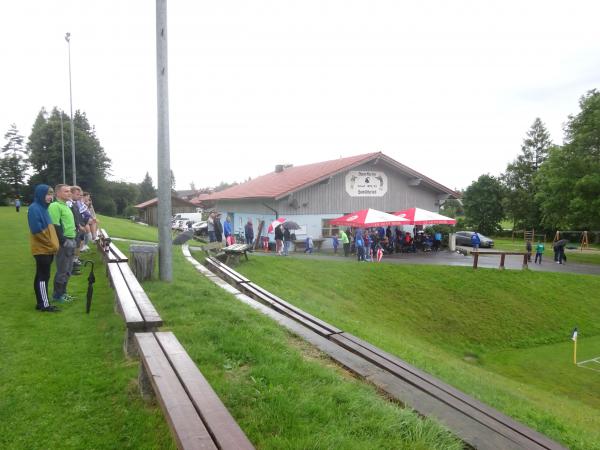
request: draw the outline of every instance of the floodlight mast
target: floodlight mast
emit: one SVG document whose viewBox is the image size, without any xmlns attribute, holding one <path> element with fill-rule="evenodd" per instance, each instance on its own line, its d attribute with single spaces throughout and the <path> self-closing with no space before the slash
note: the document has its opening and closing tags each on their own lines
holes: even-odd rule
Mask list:
<svg viewBox="0 0 600 450">
<path fill-rule="evenodd" d="M 69 78 L 70 109 L 71 133 L 71 143 L 72 163 L 72 167 L 73 185 L 77 185 L 76 172 L 75 142 L 74 126 L 73 115 L 72 87 L 71 76 L 71 62 L 70 39 L 70 32 L 66 32 L 65 39 L 68 44 L 68 56 Z"/>
</svg>

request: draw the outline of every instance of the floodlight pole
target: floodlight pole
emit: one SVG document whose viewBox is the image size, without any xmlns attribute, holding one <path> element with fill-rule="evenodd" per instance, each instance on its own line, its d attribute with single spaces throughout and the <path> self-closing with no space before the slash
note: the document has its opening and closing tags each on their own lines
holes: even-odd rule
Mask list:
<svg viewBox="0 0 600 450">
<path fill-rule="evenodd" d="M 77 185 L 76 172 L 75 144 L 74 126 L 73 117 L 72 87 L 71 76 L 71 63 L 70 40 L 70 34 L 68 31 L 64 37 L 68 44 L 69 78 L 70 106 L 71 133 L 71 143 L 72 163 L 73 185 Z"/>
<path fill-rule="evenodd" d="M 167 0 L 156 0 L 156 33 L 157 67 L 157 128 L 158 198 L 159 257 L 159 276 L 162 281 L 172 282 L 172 254 L 171 231 L 171 217 L 172 213 L 171 198 L 169 131 L 168 84 L 168 57 L 167 34 Z"/>
<path fill-rule="evenodd" d="M 66 173 L 65 168 L 64 137 L 63 115 L 63 110 L 60 110 L 61 135 L 61 139 L 62 159 L 62 183 L 66 185 Z"/>
</svg>

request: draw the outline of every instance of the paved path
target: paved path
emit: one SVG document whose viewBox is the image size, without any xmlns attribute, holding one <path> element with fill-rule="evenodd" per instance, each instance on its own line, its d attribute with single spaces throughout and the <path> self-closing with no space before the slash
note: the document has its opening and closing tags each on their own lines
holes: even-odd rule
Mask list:
<svg viewBox="0 0 600 450">
<path fill-rule="evenodd" d="M 382 262 L 394 264 L 425 264 L 434 265 L 465 266 L 472 267 L 474 258 L 470 255 L 466 256 L 458 252 L 441 251 L 435 252 L 385 255 Z M 528 264 L 529 269 L 534 271 L 571 273 L 595 275 L 600 275 L 600 265 L 579 263 L 557 264 L 550 258 L 545 258 L 541 264 Z M 478 267 L 483 268 L 498 268 L 500 259 L 500 255 L 495 255 L 485 256 L 485 250 L 482 249 L 479 256 Z M 291 257 L 305 258 L 328 259 L 334 258 L 342 260 L 356 261 L 356 256 L 352 255 L 347 258 L 340 256 L 335 256 L 330 253 L 323 254 L 317 253 L 310 255 L 294 252 L 290 252 Z M 507 255 L 505 262 L 505 268 L 511 270 L 521 270 L 523 257 L 517 255 L 513 256 Z M 275 253 L 268 253 L 256 252 L 252 254 L 258 256 L 273 256 Z"/>
</svg>

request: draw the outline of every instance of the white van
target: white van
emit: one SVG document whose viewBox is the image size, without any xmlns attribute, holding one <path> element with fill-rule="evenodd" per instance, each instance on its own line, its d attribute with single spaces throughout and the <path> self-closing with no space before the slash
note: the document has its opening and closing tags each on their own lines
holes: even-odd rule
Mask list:
<svg viewBox="0 0 600 450">
<path fill-rule="evenodd" d="M 202 213 L 177 213 L 173 218 L 174 221 L 179 220 L 187 221 L 198 222 L 202 221 Z"/>
</svg>

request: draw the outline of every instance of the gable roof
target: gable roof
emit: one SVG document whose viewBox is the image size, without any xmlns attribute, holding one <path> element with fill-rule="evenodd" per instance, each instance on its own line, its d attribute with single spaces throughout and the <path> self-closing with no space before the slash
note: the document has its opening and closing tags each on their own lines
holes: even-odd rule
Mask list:
<svg viewBox="0 0 600 450">
<path fill-rule="evenodd" d="M 172 203 L 177 203 L 175 204 L 181 205 L 197 207 L 197 205 L 186 200 L 176 196 L 176 195 L 172 194 L 171 197 Z M 134 205 L 135 208 L 142 209 L 153 205 L 158 204 L 158 197 L 154 198 L 146 201 L 136 205 Z"/>
<path fill-rule="evenodd" d="M 456 192 L 401 164 L 380 152 L 365 154 L 294 167 L 287 167 L 279 172 L 275 171 L 246 182 L 212 194 L 203 200 L 266 198 L 278 200 L 292 193 L 317 183 L 335 175 L 340 172 L 354 168 L 372 160 L 380 159 L 408 175 L 421 180 L 435 189 L 456 197 L 460 197 Z"/>
</svg>

